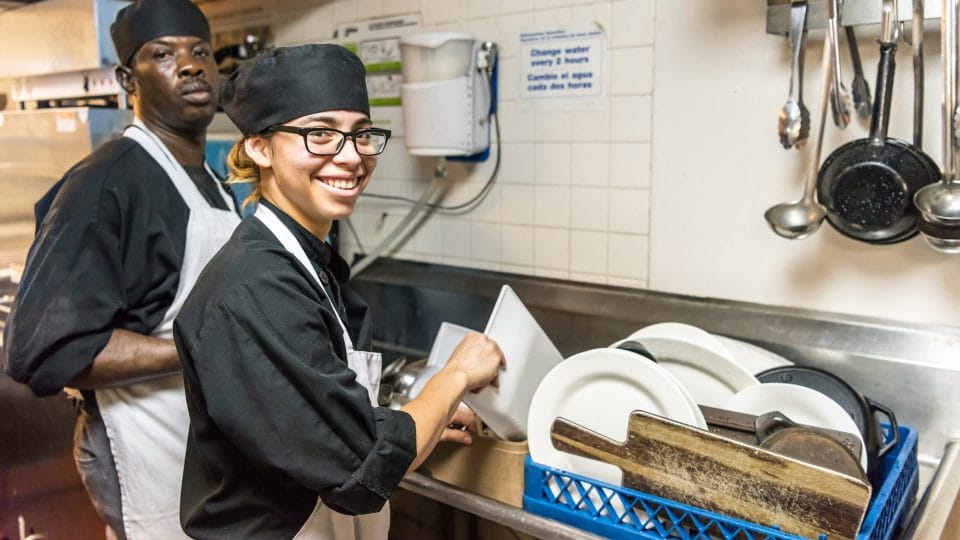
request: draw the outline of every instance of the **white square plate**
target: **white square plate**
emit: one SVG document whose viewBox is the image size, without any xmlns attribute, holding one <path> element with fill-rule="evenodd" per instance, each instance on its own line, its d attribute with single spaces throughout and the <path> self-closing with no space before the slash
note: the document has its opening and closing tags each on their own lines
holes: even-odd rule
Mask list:
<svg viewBox="0 0 960 540">
<path fill-rule="evenodd" d="M 552 368 L 562 361 L 563 357 L 513 290 L 505 284 L 489 319 L 484 333 L 496 341 L 504 354 L 506 364 L 499 376 L 499 388 L 488 387 L 475 394 L 467 393 L 463 400 L 487 425 L 499 437 L 509 440 L 525 440 L 527 436 L 527 418 L 533 396 L 540 382 Z"/>
</svg>

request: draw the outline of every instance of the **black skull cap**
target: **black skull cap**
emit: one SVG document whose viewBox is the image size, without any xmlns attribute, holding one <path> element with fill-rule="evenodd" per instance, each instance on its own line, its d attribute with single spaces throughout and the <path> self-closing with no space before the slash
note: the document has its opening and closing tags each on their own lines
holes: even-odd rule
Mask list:
<svg viewBox="0 0 960 540">
<path fill-rule="evenodd" d="M 209 42 L 211 37 L 209 24 L 205 16 L 195 4 L 189 0 L 139 0 L 120 10 L 110 29 L 112 39 L 120 62 L 127 66 L 136 52 L 149 41 L 165 36 L 193 36 Z"/>
<path fill-rule="evenodd" d="M 342 46 L 333 44 L 311 44 L 302 46 L 276 48 L 265 52 L 240 66 L 222 85 L 221 102 L 224 111 L 245 136 L 261 133 L 269 127 L 311 114 L 333 110 L 352 110 L 370 114 L 365 68 L 357 56 Z"/>
</svg>

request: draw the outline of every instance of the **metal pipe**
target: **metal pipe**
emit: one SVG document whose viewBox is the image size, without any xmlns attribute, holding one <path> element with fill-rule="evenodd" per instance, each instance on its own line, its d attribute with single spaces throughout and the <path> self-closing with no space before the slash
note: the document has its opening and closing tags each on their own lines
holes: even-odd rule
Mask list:
<svg viewBox="0 0 960 540">
<path fill-rule="evenodd" d="M 532 535 L 538 538 L 563 540 L 586 539 L 597 539 L 602 538 L 583 530 L 560 523 L 556 521 L 529 513 L 519 508 L 485 497 L 471 493 L 446 483 L 435 480 L 425 475 L 415 472 L 407 475 L 400 485 L 404 489 L 415 494 L 426 497 L 500 524 L 517 531 Z"/>
<path fill-rule="evenodd" d="M 920 502 L 906 531 L 903 535 L 903 539 L 926 540 L 952 539 L 960 537 L 960 515 L 956 515 L 960 510 L 960 438 L 949 442 L 946 446 L 938 468 L 929 486 Z M 949 525 L 955 530 L 950 531 L 946 530 Z"/>
<path fill-rule="evenodd" d="M 446 178 L 447 174 L 444 157 L 439 157 L 435 168 L 433 180 L 421 197 L 400 223 L 367 255 L 351 268 L 351 278 L 360 274 L 383 254 L 394 247 L 394 243 L 407 231 L 410 224 L 424 211 L 429 211 L 429 205 L 434 193 L 438 187 L 441 180 Z"/>
</svg>

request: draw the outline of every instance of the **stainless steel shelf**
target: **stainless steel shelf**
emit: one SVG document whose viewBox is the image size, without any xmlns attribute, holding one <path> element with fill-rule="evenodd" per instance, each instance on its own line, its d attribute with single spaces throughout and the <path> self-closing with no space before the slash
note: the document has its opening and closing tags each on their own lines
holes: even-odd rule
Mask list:
<svg viewBox="0 0 960 540">
<path fill-rule="evenodd" d="M 602 538 L 583 530 L 546 518 L 539 516 L 489 498 L 474 494 L 462 489 L 415 472 L 408 475 L 400 484 L 403 489 L 454 507 L 469 513 L 508 527 L 514 530 L 543 539 L 558 540 L 601 539 Z"/>
<path fill-rule="evenodd" d="M 841 8 L 840 21 L 842 25 L 849 26 L 876 25 L 880 23 L 882 0 L 844 0 Z M 767 11 L 766 32 L 772 34 L 787 35 L 791 0 L 767 0 Z M 824 29 L 826 25 L 826 0 L 807 0 L 808 12 L 805 25 L 808 30 Z M 897 5 L 898 19 L 909 22 L 912 18 L 912 0 L 898 0 Z M 941 6 L 939 1 L 927 0 L 924 6 L 924 13 L 925 19 L 939 19 L 941 14 Z"/>
</svg>

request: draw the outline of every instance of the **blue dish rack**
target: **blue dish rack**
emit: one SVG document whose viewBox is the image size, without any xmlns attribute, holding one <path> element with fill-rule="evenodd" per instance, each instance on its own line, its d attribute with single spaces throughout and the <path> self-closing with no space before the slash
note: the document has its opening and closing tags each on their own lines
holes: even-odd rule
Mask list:
<svg viewBox="0 0 960 540">
<path fill-rule="evenodd" d="M 535 463 L 528 456 L 525 462 L 523 506 L 527 511 L 577 527 L 611 539 L 750 540 L 803 540 L 801 536 L 782 532 L 774 525 L 759 525 L 637 491 L 605 483 Z M 917 434 L 914 429 L 901 425 L 899 429 L 900 442 L 882 457 L 878 469 L 882 484 L 874 492 L 857 540 L 889 540 L 897 529 L 916 495 L 918 484 Z M 821 535 L 819 540 L 826 540 L 826 535 Z"/>
</svg>

